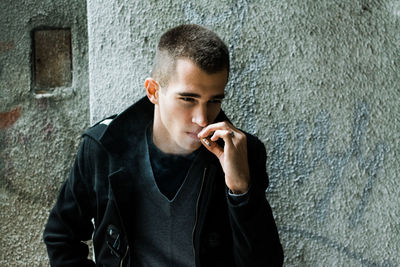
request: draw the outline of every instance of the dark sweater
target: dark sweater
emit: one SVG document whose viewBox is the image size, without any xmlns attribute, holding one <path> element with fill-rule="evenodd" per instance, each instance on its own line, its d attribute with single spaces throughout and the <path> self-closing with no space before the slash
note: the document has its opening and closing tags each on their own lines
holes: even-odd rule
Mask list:
<svg viewBox="0 0 400 267">
<path fill-rule="evenodd" d="M 134 234 L 135 236 L 133 266 L 150 266 L 154 267 L 171 266 L 183 267 L 194 266 L 193 239 L 192 235 L 195 222 L 196 205 L 202 181 L 202 175 L 205 163 L 198 151 L 188 156 L 174 156 L 163 153 L 154 145 L 148 130 L 146 138 L 148 148 L 144 155 L 143 168 L 151 171 L 136 174 L 142 178 L 135 181 L 140 190 L 134 193 L 135 213 Z"/>
<path fill-rule="evenodd" d="M 147 139 L 148 145 L 151 164 L 155 180 L 160 192 L 170 200 L 172 200 L 178 191 L 182 184 L 186 176 L 190 166 L 195 158 L 199 151 L 199 149 L 188 155 L 179 155 L 167 154 L 163 152 L 154 145 L 152 136 L 151 127 L 148 127 L 147 134 Z"/>
</svg>

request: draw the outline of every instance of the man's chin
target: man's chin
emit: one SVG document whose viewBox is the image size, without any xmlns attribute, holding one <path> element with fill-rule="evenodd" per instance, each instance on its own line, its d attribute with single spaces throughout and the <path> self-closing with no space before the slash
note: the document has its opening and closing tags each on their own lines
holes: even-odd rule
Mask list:
<svg viewBox="0 0 400 267">
<path fill-rule="evenodd" d="M 193 152 L 199 148 L 201 147 L 201 143 L 200 140 L 197 142 L 191 142 L 191 143 L 186 145 L 185 147 L 184 145 L 184 148 L 186 152 L 185 154 L 189 154 Z"/>
</svg>

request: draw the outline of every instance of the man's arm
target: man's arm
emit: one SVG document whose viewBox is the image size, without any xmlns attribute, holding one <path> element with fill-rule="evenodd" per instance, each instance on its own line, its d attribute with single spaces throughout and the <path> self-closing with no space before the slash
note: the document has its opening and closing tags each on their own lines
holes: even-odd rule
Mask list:
<svg viewBox="0 0 400 267">
<path fill-rule="evenodd" d="M 247 136 L 228 122 L 222 122 L 207 126 L 199 133 L 199 137 L 206 148 L 217 156 L 225 174 L 225 181 L 226 185 L 231 192 L 236 195 L 246 193 L 238 200 L 237 196 L 232 198 L 227 189 L 229 215 L 233 236 L 233 249 L 234 261 L 237 266 L 282 266 L 283 262 L 283 252 L 277 229 L 273 216 L 271 208 L 265 197 L 265 193 L 268 183 L 268 177 L 266 171 L 266 153 L 264 145 L 258 140 L 251 140 L 251 155 L 248 154 Z M 219 146 L 216 142 L 219 138 L 223 139 L 225 144 L 223 148 Z"/>
<path fill-rule="evenodd" d="M 95 266 L 94 262 L 88 259 L 88 246 L 81 241 L 90 240 L 93 230 L 91 219 L 89 199 L 88 188 L 84 181 L 85 174 L 87 175 L 84 165 L 85 158 L 87 154 L 87 140 L 81 144 L 69 177 L 62 187 L 55 205 L 51 211 L 44 232 L 43 237 L 46 244 L 51 266 Z"/>
<path fill-rule="evenodd" d="M 202 129 L 198 136 L 205 147 L 217 157 L 221 165 L 225 175 L 225 182 L 228 188 L 235 194 L 241 194 L 247 192 L 250 181 L 250 177 L 248 161 L 247 144 L 246 135 L 237 129 L 230 123 L 226 121 L 209 124 L 208 126 Z M 216 141 L 221 138 L 224 142 L 224 146 L 220 147 Z"/>
<path fill-rule="evenodd" d="M 251 182 L 247 195 L 247 199 L 239 203 L 228 201 L 229 216 L 233 233 L 234 251 L 235 262 L 237 266 L 282 266 L 284 258 L 283 252 L 274 218 L 269 204 L 265 197 L 265 192 L 268 182 L 265 166 L 266 160 L 266 153 L 263 144 L 259 141 L 259 146 L 256 152 L 249 157 Z"/>
</svg>

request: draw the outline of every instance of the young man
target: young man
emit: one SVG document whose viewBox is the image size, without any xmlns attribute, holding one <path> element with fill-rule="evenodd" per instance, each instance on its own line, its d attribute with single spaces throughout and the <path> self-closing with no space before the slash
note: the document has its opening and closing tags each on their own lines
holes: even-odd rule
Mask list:
<svg viewBox="0 0 400 267">
<path fill-rule="evenodd" d="M 56 204 L 51 212 L 44 234 L 51 264 L 55 266 L 86 266 L 95 265 L 88 257 L 88 247 L 82 241 L 93 239 L 96 265 L 103 266 L 281 266 L 283 262 L 283 253 L 273 215 L 265 196 L 268 179 L 266 172 L 266 153 L 263 145 L 257 138 L 239 130 L 232 125 L 222 111 L 221 106 L 229 72 L 229 55 L 227 47 L 214 32 L 196 25 L 181 25 L 164 33 L 159 42 L 151 77 L 145 80 L 145 85 L 147 96 L 118 115 L 107 119 L 90 128 L 85 134 L 70 175 L 62 188 Z"/>
</svg>

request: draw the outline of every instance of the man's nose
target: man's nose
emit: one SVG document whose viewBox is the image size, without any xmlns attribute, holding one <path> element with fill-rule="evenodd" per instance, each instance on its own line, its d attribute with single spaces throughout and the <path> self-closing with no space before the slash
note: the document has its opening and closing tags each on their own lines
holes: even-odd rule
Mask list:
<svg viewBox="0 0 400 267">
<path fill-rule="evenodd" d="M 204 127 L 208 125 L 207 112 L 207 107 L 202 107 L 204 106 L 197 108 L 194 113 L 192 118 L 192 122 L 202 127 Z"/>
</svg>

